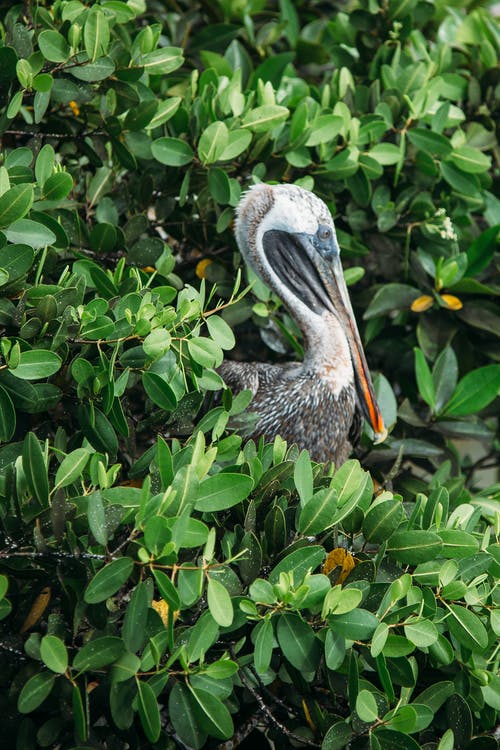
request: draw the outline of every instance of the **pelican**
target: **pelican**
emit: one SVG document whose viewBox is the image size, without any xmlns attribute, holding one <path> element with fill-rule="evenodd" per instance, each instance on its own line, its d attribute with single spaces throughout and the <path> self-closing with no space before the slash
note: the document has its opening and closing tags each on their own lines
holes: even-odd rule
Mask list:
<svg viewBox="0 0 500 750">
<path fill-rule="evenodd" d="M 382 441 L 387 434 L 375 394 L 343 275 L 338 244 L 333 219 L 325 203 L 311 192 L 295 185 L 275 185 L 259 184 L 250 188 L 243 196 L 237 208 L 235 231 L 237 244 L 244 260 L 270 289 L 281 299 L 300 328 L 304 341 L 304 361 L 281 364 L 225 361 L 218 371 L 234 393 L 248 388 L 254 393 L 250 409 L 259 416 L 251 438 L 265 437 L 269 441 L 277 435 L 308 450 L 314 461 L 332 462 L 338 467 L 347 459 L 360 436 L 363 414 L 374 431 L 376 443 Z"/>
</svg>

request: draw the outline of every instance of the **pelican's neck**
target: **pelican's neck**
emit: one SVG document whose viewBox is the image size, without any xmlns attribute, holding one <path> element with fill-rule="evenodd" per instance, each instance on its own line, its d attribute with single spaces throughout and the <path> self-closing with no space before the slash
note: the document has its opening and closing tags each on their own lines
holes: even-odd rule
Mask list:
<svg viewBox="0 0 500 750">
<path fill-rule="evenodd" d="M 303 369 L 327 382 L 337 396 L 344 389 L 354 386 L 355 381 L 351 355 L 347 339 L 341 325 L 335 316 L 329 313 L 325 313 L 321 316 L 315 316 L 315 326 L 309 320 L 305 326 L 297 317 L 296 320 L 302 331 L 305 345 L 304 352 Z"/>
</svg>

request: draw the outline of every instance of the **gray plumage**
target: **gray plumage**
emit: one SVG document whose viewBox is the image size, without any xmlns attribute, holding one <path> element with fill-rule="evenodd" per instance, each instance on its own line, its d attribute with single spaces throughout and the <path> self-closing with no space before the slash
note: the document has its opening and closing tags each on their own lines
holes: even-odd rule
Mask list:
<svg viewBox="0 0 500 750">
<path fill-rule="evenodd" d="M 282 300 L 300 327 L 304 340 L 304 361 L 281 364 L 224 362 L 218 371 L 234 393 L 250 388 L 254 396 L 249 408 L 259 416 L 250 437 L 271 440 L 278 434 L 288 442 L 307 449 L 315 461 L 332 461 L 338 466 L 346 460 L 359 436 L 363 411 L 380 439 L 385 438 L 385 429 L 375 399 L 372 385 L 342 274 L 333 220 L 325 204 L 310 192 L 291 185 L 256 185 L 244 195 L 238 207 L 235 233 L 242 256 L 258 275 Z"/>
</svg>

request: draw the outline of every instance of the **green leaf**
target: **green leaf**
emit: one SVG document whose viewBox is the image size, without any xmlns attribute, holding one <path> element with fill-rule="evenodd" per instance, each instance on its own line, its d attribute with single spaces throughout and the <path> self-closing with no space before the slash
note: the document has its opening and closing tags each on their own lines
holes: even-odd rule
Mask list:
<svg viewBox="0 0 500 750">
<path fill-rule="evenodd" d="M 115 330 L 115 326 L 113 320 L 107 316 L 103 315 L 98 315 L 94 320 L 82 326 L 81 333 L 82 337 L 93 341 L 104 340 L 107 338 L 112 336 Z"/>
<path fill-rule="evenodd" d="M 369 542 L 379 544 L 387 540 L 397 528 L 404 517 L 404 513 L 401 502 L 395 499 L 389 499 L 372 506 L 369 510 L 364 519 L 362 527 L 363 534 Z"/>
<path fill-rule="evenodd" d="M 236 158 L 248 148 L 252 140 L 252 135 L 248 130 L 244 130 L 240 128 L 240 129 L 229 131 L 227 144 L 224 150 L 219 157 L 219 161 L 228 161 Z"/>
<path fill-rule="evenodd" d="M 471 243 L 466 252 L 468 263 L 467 276 L 474 276 L 486 268 L 492 261 L 497 244 L 497 239 L 500 228 L 500 224 L 487 229 L 481 234 Z"/>
<path fill-rule="evenodd" d="M 72 689 L 72 711 L 75 730 L 75 733 L 78 738 L 84 741 L 87 739 L 87 719 L 79 686 L 75 684 Z"/>
<path fill-rule="evenodd" d="M 363 689 L 358 694 L 355 706 L 357 715 L 363 722 L 372 723 L 378 719 L 378 710 L 377 703 L 373 694 L 373 693 L 368 690 Z"/>
<path fill-rule="evenodd" d="M 35 350 L 21 351 L 19 363 L 16 368 L 9 370 L 15 377 L 24 380 L 36 380 L 49 377 L 59 370 L 62 363 L 61 359 L 56 353 L 43 349 L 33 349 Z"/>
<path fill-rule="evenodd" d="M 474 652 L 480 652 L 484 651 L 488 644 L 488 634 L 484 625 L 476 614 L 462 606 L 456 604 L 452 604 L 447 606 L 449 613 L 450 613 L 446 621 L 451 634 L 464 646 Z"/>
<path fill-rule="evenodd" d="M 351 640 L 368 640 L 375 631 L 379 624 L 378 618 L 371 612 L 367 610 L 359 608 L 340 615 L 328 615 L 328 622 L 333 632 Z"/>
<path fill-rule="evenodd" d="M 235 345 L 235 339 L 233 331 L 223 318 L 217 315 L 210 315 L 206 321 L 208 330 L 210 335 L 221 348 L 225 350 L 231 350 Z"/>
<path fill-rule="evenodd" d="M 199 336 L 195 336 L 187 341 L 189 353 L 193 360 L 204 367 L 217 367 L 222 363 L 223 355 L 222 351 L 216 343 L 210 339 Z"/>
<path fill-rule="evenodd" d="M 294 482 L 298 492 L 301 503 L 301 505 L 305 505 L 312 497 L 313 493 L 313 478 L 311 460 L 309 454 L 306 450 L 302 450 L 295 464 L 294 471 Z"/>
<path fill-rule="evenodd" d="M 26 437 L 23 443 L 22 458 L 23 468 L 28 486 L 33 495 L 41 506 L 45 508 L 48 504 L 49 493 L 48 478 L 48 472 L 44 454 L 38 440 L 33 432 L 29 432 Z"/>
<path fill-rule="evenodd" d="M 295 584 L 301 582 L 308 571 L 314 571 L 323 561 L 326 555 L 324 548 L 318 545 L 311 545 L 311 546 L 300 548 L 287 555 L 274 567 L 269 576 L 269 582 L 273 584 L 277 583 L 281 572 L 289 572 L 293 571 Z"/>
<path fill-rule="evenodd" d="M 0 441 L 6 442 L 10 441 L 15 431 L 16 425 L 16 413 L 14 405 L 8 392 L 0 384 Z"/>
<path fill-rule="evenodd" d="M 152 688 L 148 683 L 141 680 L 137 680 L 138 694 L 137 698 L 139 715 L 144 732 L 148 740 L 153 743 L 157 742 L 159 738 L 161 730 L 161 719 L 157 699 L 155 693 Z"/>
<path fill-rule="evenodd" d="M 335 115 L 326 114 L 318 116 L 311 128 L 311 132 L 305 144 L 308 147 L 313 147 L 323 143 L 330 143 L 333 141 L 343 128 L 344 122 L 342 117 Z"/>
<path fill-rule="evenodd" d="M 88 642 L 78 650 L 73 662 L 73 669 L 82 672 L 101 669 L 103 667 L 116 661 L 125 651 L 125 646 L 123 640 L 115 636 L 103 636 L 94 639 Z"/>
<path fill-rule="evenodd" d="M 65 457 L 57 470 L 55 479 L 54 490 L 61 487 L 65 487 L 71 484 L 77 479 L 82 476 L 84 470 L 88 462 L 90 454 L 89 450 L 85 448 L 77 448 Z"/>
<path fill-rule="evenodd" d="M 384 622 L 380 622 L 375 631 L 373 635 L 370 650 L 371 656 L 375 658 L 382 652 L 386 643 L 389 634 L 389 630 L 388 625 Z"/>
<path fill-rule="evenodd" d="M 208 185 L 211 195 L 216 202 L 221 205 L 227 205 L 231 199 L 231 185 L 230 180 L 227 174 L 223 169 L 216 167 L 212 167 L 208 173 Z M 206 320 L 211 320 L 212 316 Z"/>
<path fill-rule="evenodd" d="M 321 643 L 316 637 L 310 625 L 303 620 L 297 614 L 291 613 L 287 613 L 279 616 L 276 634 L 278 642 L 286 659 L 298 670 L 304 672 L 312 672 L 317 669 L 322 653 Z"/>
<path fill-rule="evenodd" d="M 198 750 L 204 746 L 208 734 L 201 727 L 198 717 L 197 705 L 192 695 L 186 686 L 179 682 L 175 682 L 168 699 L 168 710 L 170 719 L 178 736 L 183 743 L 189 747 Z"/>
<path fill-rule="evenodd" d="M 42 638 L 40 645 L 40 656 L 45 665 L 52 671 L 63 675 L 66 671 L 68 666 L 68 656 L 66 646 L 60 638 L 52 635 L 47 635 Z"/>
<path fill-rule="evenodd" d="M 474 722 L 471 709 L 464 697 L 458 692 L 448 699 L 445 712 L 446 718 L 446 723 L 453 728 L 455 747 L 460 749 L 470 747 L 470 743 L 474 727 Z"/>
<path fill-rule="evenodd" d="M 383 729 L 376 729 L 373 734 L 377 739 L 379 743 L 379 747 L 385 750 L 421 750 L 421 745 L 408 735 L 402 732 L 391 729 L 381 728 Z M 402 3 L 405 0 L 401 0 Z"/>
<path fill-rule="evenodd" d="M 180 597 L 174 585 L 171 580 L 163 571 L 153 568 L 153 573 L 160 595 L 168 604 L 171 609 L 175 611 L 179 609 L 181 605 Z"/>
<path fill-rule="evenodd" d="M 390 283 L 382 286 L 375 294 L 363 316 L 364 319 L 369 320 L 384 315 L 393 310 L 409 310 L 413 301 L 421 296 L 419 291 L 413 287 L 405 284 L 395 283 Z"/>
<path fill-rule="evenodd" d="M 484 408 L 495 399 L 498 394 L 500 387 L 500 365 L 491 364 L 477 369 L 464 376 L 459 382 L 452 396 L 442 412 L 446 415 L 453 416 L 462 416 L 475 413 Z"/>
<path fill-rule="evenodd" d="M 254 663 L 256 671 L 260 674 L 265 674 L 268 670 L 270 665 L 274 643 L 274 635 L 272 622 L 269 618 L 261 621 L 255 629 L 254 654 Z"/>
<path fill-rule="evenodd" d="M 450 398 L 457 384 L 458 372 L 458 363 L 454 352 L 451 346 L 447 346 L 438 356 L 434 365 L 432 373 L 432 377 L 435 394 L 435 409 L 438 414 Z"/>
<path fill-rule="evenodd" d="M 213 512 L 230 508 L 246 499 L 253 487 L 253 482 L 251 477 L 241 474 L 222 472 L 207 478 L 200 483 L 195 503 L 196 510 L 203 512 Z"/>
<path fill-rule="evenodd" d="M 48 672 L 42 672 L 32 676 L 23 687 L 18 698 L 17 707 L 20 713 L 30 713 L 40 706 L 50 693 L 54 685 L 56 675 Z"/>
<path fill-rule="evenodd" d="M 86 51 L 91 62 L 95 62 L 96 59 L 105 55 L 108 49 L 110 34 L 108 19 L 104 12 L 99 7 L 95 6 L 90 8 L 86 18 L 84 29 L 84 42 Z"/>
<path fill-rule="evenodd" d="M 400 147 L 389 143 L 382 143 L 374 146 L 368 153 L 368 155 L 380 164 L 386 166 L 395 164 L 399 161 L 401 153 L 400 152 Z"/>
<path fill-rule="evenodd" d="M 39 249 L 49 245 L 53 245 L 56 241 L 56 236 L 50 229 L 39 222 L 23 218 L 13 223 L 3 231 L 8 241 L 14 244 L 25 244 L 34 249 Z"/>
<path fill-rule="evenodd" d="M 46 60 L 56 63 L 62 63 L 68 61 L 70 54 L 70 48 L 65 38 L 57 30 L 43 30 L 38 37 L 38 44 L 41 51 Z"/>
<path fill-rule="evenodd" d="M 231 715 L 225 705 L 217 698 L 206 690 L 200 689 L 190 685 L 190 689 L 196 703 L 197 714 L 201 727 L 212 736 L 218 739 L 227 739 L 233 735 L 234 731 L 234 725 Z"/>
<path fill-rule="evenodd" d="M 94 61 L 79 65 L 68 66 L 67 70 L 73 77 L 86 82 L 97 82 L 110 77 L 115 72 L 115 65 L 111 57 L 107 56 L 103 56 Z"/>
<path fill-rule="evenodd" d="M 173 47 L 164 47 L 142 55 L 137 62 L 148 73 L 154 75 L 167 75 L 180 67 L 184 60 L 181 48 Z"/>
<path fill-rule="evenodd" d="M 387 546 L 387 551 L 390 556 L 402 563 L 407 564 L 416 564 L 426 562 L 440 555 L 442 549 L 443 543 L 441 539 L 436 533 L 422 530 L 412 530 L 410 531 L 399 531 L 394 533 L 389 540 Z"/>
<path fill-rule="evenodd" d="M 210 124 L 201 135 L 198 146 L 198 155 L 201 161 L 204 165 L 211 164 L 219 160 L 228 143 L 228 130 L 226 125 L 222 122 L 218 121 Z"/>
<path fill-rule="evenodd" d="M 152 118 L 148 121 L 147 125 L 148 129 L 153 129 L 165 123 L 176 113 L 182 100 L 181 97 L 173 96 L 163 101 L 157 102 L 156 112 Z"/>
<path fill-rule="evenodd" d="M 18 279 L 28 272 L 33 264 L 35 254 L 32 248 L 26 245 L 7 245 L 0 249 L 0 267 L 8 273 L 9 279 L 11 281 Z"/>
<path fill-rule="evenodd" d="M 320 533 L 328 528 L 335 523 L 335 514 L 337 507 L 337 492 L 335 488 L 327 488 L 317 491 L 313 496 L 301 510 L 298 523 L 298 530 L 304 535 L 314 535 Z"/>
<path fill-rule="evenodd" d="M 248 112 L 244 118 L 242 125 L 243 128 L 248 128 L 254 132 L 266 132 L 283 123 L 289 116 L 289 111 L 286 107 L 279 105 L 262 105 Z"/>
<path fill-rule="evenodd" d="M 207 587 L 207 601 L 210 612 L 215 621 L 222 627 L 228 627 L 232 624 L 234 616 L 233 608 L 229 592 L 223 584 L 209 576 Z"/>
<path fill-rule="evenodd" d="M 55 200 L 57 201 L 66 198 L 73 188 L 73 179 L 69 173 L 65 172 L 57 172 L 49 177 L 43 184 L 43 198 L 46 200 Z"/>
<path fill-rule="evenodd" d="M 450 696 L 454 694 L 455 690 L 454 682 L 449 681 L 444 681 L 435 683 L 427 688 L 417 696 L 415 700 L 418 704 L 428 706 L 435 714 L 439 709 Z"/>
<path fill-rule="evenodd" d="M 87 587 L 84 594 L 84 600 L 89 604 L 95 604 L 104 601 L 115 593 L 128 579 L 133 569 L 134 564 L 132 559 L 127 557 L 123 557 L 112 561 L 101 568 L 90 582 Z"/>
<path fill-rule="evenodd" d="M 0 196 L 0 228 L 7 227 L 27 214 L 32 205 L 34 196 L 32 184 L 22 184 L 11 188 Z"/>
<path fill-rule="evenodd" d="M 421 396 L 426 403 L 433 409 L 435 405 L 435 393 L 433 381 L 430 369 L 426 361 L 424 353 L 418 348 L 414 348 L 415 360 L 415 370 L 418 389 Z"/>
<path fill-rule="evenodd" d="M 441 738 L 437 747 L 437 750 L 454 750 L 455 746 L 455 742 L 453 730 L 451 729 L 447 729 Z"/>
<path fill-rule="evenodd" d="M 408 140 L 418 149 L 432 156 L 436 155 L 444 158 L 450 154 L 452 150 L 451 142 L 444 136 L 427 129 L 421 128 L 413 128 L 407 131 Z"/>
<path fill-rule="evenodd" d="M 452 163 L 464 172 L 470 174 L 482 173 L 488 171 L 491 165 L 491 158 L 475 148 L 465 145 L 454 149 L 449 158 Z"/>
<path fill-rule="evenodd" d="M 383 717 L 386 727 L 399 731 L 407 735 L 414 731 L 417 718 L 416 710 L 411 705 L 402 705 L 391 711 Z"/>
<path fill-rule="evenodd" d="M 162 137 L 152 142 L 151 147 L 151 151 L 155 159 L 161 163 L 168 166 L 177 167 L 184 166 L 192 161 L 194 154 L 192 148 L 187 142 L 178 138 Z"/>
<path fill-rule="evenodd" d="M 447 558 L 455 558 L 459 559 L 468 557 L 477 553 L 479 549 L 479 541 L 470 533 L 457 529 L 449 528 L 451 529 L 443 529 L 437 533 L 443 541 L 442 555 Z"/>
<path fill-rule="evenodd" d="M 321 750 L 341 750 L 347 746 L 352 739 L 353 735 L 351 728 L 345 721 L 338 721 L 329 728 L 325 735 L 321 746 Z"/>
<path fill-rule="evenodd" d="M 101 492 L 97 490 L 89 495 L 87 506 L 87 513 L 89 528 L 97 543 L 103 546 L 107 545 L 108 535 L 106 523 L 106 519 Z"/>
<path fill-rule="evenodd" d="M 151 371 L 144 371 L 142 374 L 142 381 L 145 390 L 149 398 L 158 406 L 166 411 L 172 411 L 177 406 L 177 400 L 174 391 L 162 377 L 156 373 Z"/>
<path fill-rule="evenodd" d="M 438 632 L 436 627 L 432 621 L 423 619 L 418 621 L 409 623 L 404 626 L 404 631 L 406 636 L 410 642 L 419 648 L 425 648 L 435 643 L 438 637 Z"/>
</svg>

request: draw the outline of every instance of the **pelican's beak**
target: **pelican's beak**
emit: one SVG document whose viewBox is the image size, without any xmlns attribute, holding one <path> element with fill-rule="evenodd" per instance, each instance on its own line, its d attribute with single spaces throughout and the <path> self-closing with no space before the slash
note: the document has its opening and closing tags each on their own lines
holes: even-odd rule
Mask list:
<svg viewBox="0 0 500 750">
<path fill-rule="evenodd" d="M 388 434 L 376 398 L 373 385 L 346 285 L 344 279 L 342 267 L 338 253 L 336 253 L 331 260 L 324 260 L 316 266 L 333 307 L 333 311 L 341 323 L 348 341 L 352 361 L 355 374 L 358 398 L 364 414 L 375 434 L 374 442 L 379 443 L 385 440 Z"/>
<path fill-rule="evenodd" d="M 319 247 L 315 237 L 304 233 L 290 233 L 283 230 L 269 230 L 264 235 L 262 241 L 265 255 L 269 264 L 282 283 L 305 305 L 313 312 L 321 316 L 326 310 L 335 315 L 339 321 L 347 337 L 356 380 L 358 398 L 364 414 L 375 434 L 375 443 L 382 442 L 388 436 L 379 407 L 377 403 L 372 382 L 345 282 L 339 255 L 339 249 L 335 235 L 332 231 L 328 239 Z"/>
</svg>

